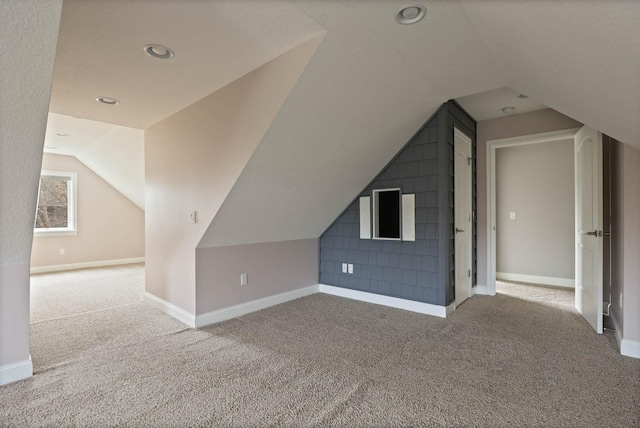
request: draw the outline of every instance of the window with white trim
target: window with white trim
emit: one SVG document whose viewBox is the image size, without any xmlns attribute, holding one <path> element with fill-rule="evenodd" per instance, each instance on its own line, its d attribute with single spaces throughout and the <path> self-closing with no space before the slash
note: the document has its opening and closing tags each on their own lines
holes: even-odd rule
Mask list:
<svg viewBox="0 0 640 428">
<path fill-rule="evenodd" d="M 35 223 L 35 235 L 65 234 L 77 234 L 77 210 L 76 206 L 77 184 L 77 174 L 72 172 L 46 171 L 42 171 L 41 174 Z"/>
</svg>

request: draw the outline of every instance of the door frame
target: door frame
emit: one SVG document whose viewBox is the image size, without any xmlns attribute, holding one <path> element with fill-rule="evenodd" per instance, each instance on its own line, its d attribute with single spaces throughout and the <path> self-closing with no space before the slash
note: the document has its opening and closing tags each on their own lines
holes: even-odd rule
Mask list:
<svg viewBox="0 0 640 428">
<path fill-rule="evenodd" d="M 462 184 L 467 188 L 468 200 L 464 202 L 467 204 L 469 218 L 467 223 L 469 223 L 467 232 L 469 237 L 465 246 L 465 250 L 469 264 L 468 269 L 470 273 L 472 269 L 473 251 L 473 221 L 471 217 L 473 210 L 473 175 L 471 169 L 470 160 L 467 164 L 467 180 Z M 454 127 L 454 190 L 455 184 L 459 178 L 455 162 L 457 146 L 458 141 L 468 145 L 468 159 L 472 159 L 473 153 L 473 144 L 471 138 L 458 128 Z M 465 299 L 470 298 L 473 294 L 473 287 L 471 275 L 469 273 L 468 282 L 468 288 Z M 454 277 L 455 291 L 456 296 L 454 302 L 456 307 L 463 303 L 458 299 L 460 287 Z M 454 192 L 454 223 L 455 225 L 456 212 L 458 209 L 456 202 L 455 191 Z M 455 266 L 456 278 L 458 274 L 458 266 Z M 457 236 L 454 232 L 454 243 Z M 457 257 L 457 254 L 454 254 L 454 261 Z"/>
<path fill-rule="evenodd" d="M 475 293 L 494 296 L 496 293 L 496 149 L 507 147 L 521 146 L 562 140 L 573 139 L 576 134 L 581 128 L 572 128 L 563 130 L 519 136 L 486 141 L 486 164 L 487 218 L 486 229 L 487 243 L 486 251 L 487 261 L 487 282 L 486 286 L 478 285 L 475 288 Z"/>
</svg>

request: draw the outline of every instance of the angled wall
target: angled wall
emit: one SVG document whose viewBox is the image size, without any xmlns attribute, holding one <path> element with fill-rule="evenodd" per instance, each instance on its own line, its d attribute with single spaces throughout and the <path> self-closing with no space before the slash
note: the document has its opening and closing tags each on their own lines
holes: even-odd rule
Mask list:
<svg viewBox="0 0 640 428">
<path fill-rule="evenodd" d="M 0 27 L 1 51 L 3 59 L 0 63 L 0 160 L 0 385 L 31 376 L 32 368 L 29 352 L 29 266 L 41 162 L 60 17 L 62 0 L 45 1 L 0 2 L 0 14 L 3 18 L 3 23 Z"/>
<path fill-rule="evenodd" d="M 359 201 L 354 201 L 320 237 L 320 283 L 377 294 L 445 306 L 454 300 L 453 217 L 453 128 L 457 127 L 470 137 L 475 146 L 475 122 L 454 102 L 449 102 L 442 106 L 359 196 L 371 196 L 374 189 L 399 188 L 403 194 L 415 194 L 415 241 L 390 241 L 370 239 L 360 239 L 359 215 Z M 353 274 L 342 273 L 342 263 L 354 264 Z M 473 199 L 475 208 L 475 191 Z"/>
<path fill-rule="evenodd" d="M 77 159 L 71 156 L 45 154 L 43 158 L 42 170 L 73 172 L 77 173 L 77 222 L 78 234 L 69 236 L 54 236 L 38 235 L 34 237 L 31 260 L 31 268 L 81 263 L 127 259 L 144 257 L 144 211 Z M 65 248 L 65 254 L 60 254 L 60 248 Z"/>
<path fill-rule="evenodd" d="M 196 248 L 214 217 L 321 40 L 320 36 L 308 41 L 179 112 L 145 130 L 146 190 L 145 205 L 146 249 L 146 292 L 192 315 L 196 313 Z M 190 211 L 197 212 L 196 223 L 190 223 Z"/>
</svg>

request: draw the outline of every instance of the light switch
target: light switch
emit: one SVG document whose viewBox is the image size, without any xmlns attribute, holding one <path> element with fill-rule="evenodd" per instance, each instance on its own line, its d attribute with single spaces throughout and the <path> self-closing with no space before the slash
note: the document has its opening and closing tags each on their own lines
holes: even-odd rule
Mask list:
<svg viewBox="0 0 640 428">
<path fill-rule="evenodd" d="M 240 284 L 242 286 L 247 285 L 248 281 L 248 274 L 244 273 L 242 275 L 241 273 Z"/>
<path fill-rule="evenodd" d="M 349 274 L 353 274 L 354 272 L 353 264 L 348 264 L 348 272 Z"/>
<path fill-rule="evenodd" d="M 347 263 L 342 263 L 342 273 L 348 273 L 348 267 Z"/>
<path fill-rule="evenodd" d="M 197 211 L 190 211 L 189 214 L 189 223 L 194 224 L 197 222 Z"/>
<path fill-rule="evenodd" d="M 516 218 L 516 212 L 510 212 L 510 220 L 515 220 Z"/>
</svg>

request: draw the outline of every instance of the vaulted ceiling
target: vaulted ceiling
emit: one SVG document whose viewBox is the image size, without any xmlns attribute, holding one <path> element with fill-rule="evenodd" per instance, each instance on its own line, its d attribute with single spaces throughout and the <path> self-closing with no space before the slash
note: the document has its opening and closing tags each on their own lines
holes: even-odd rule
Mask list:
<svg viewBox="0 0 640 428">
<path fill-rule="evenodd" d="M 408 2 L 391 0 L 338 2 L 310 0 L 234 1 L 209 2 L 193 0 L 173 1 L 133 0 L 129 2 L 65 0 L 62 19 L 51 103 L 53 113 L 143 129 L 176 112 L 319 34 L 327 34 L 240 176 L 200 244 L 210 246 L 317 237 L 420 126 L 444 101 L 506 87 L 640 149 L 640 3 L 631 1 L 588 1 L 572 0 L 551 2 L 475 0 L 417 2 L 427 7 L 426 17 L 414 25 L 399 25 L 393 15 Z M 175 50 L 175 58 L 165 61 L 146 56 L 142 49 L 145 44 L 160 43 Z M 94 100 L 103 95 L 121 100 L 118 106 L 103 105 Z"/>
</svg>

